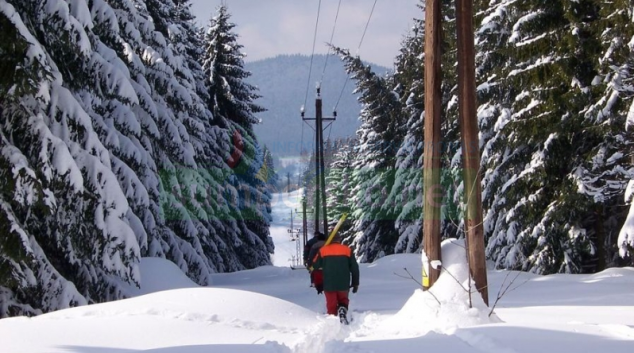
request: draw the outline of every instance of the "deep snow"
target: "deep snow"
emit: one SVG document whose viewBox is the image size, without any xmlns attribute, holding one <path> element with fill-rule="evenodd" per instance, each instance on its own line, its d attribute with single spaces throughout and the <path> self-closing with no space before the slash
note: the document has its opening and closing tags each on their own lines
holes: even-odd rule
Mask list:
<svg viewBox="0 0 634 353">
<path fill-rule="evenodd" d="M 325 299 L 310 288 L 306 270 L 290 270 L 289 259 L 295 252 L 296 241 L 291 241 L 286 229 L 290 226 L 290 210 L 297 207 L 297 193 L 274 195 L 274 224 L 271 229 L 276 248 L 272 266 L 234 273 L 213 275 L 213 287 L 201 288 L 190 281 L 171 263 L 158 259 L 143 259 L 141 264 L 142 288 L 134 290 L 136 297 L 127 300 L 63 310 L 33 318 L 15 318 L 0 320 L 0 344 L 3 353 L 68 352 L 97 353 L 127 353 L 136 352 L 185 353 L 220 352 L 226 353 L 299 352 L 305 353 L 332 352 L 488 352 L 559 352 L 630 352 L 634 346 L 634 268 L 611 269 L 595 275 L 561 275 L 543 276 L 505 271 L 489 271 L 490 296 L 492 305 L 501 289 L 512 280 L 511 290 L 501 298 L 492 316 L 477 294 L 473 294 L 473 308 L 469 308 L 463 246 L 459 240 L 443 242 L 443 266 L 452 276 L 443 274 L 430 293 L 419 290 L 421 255 L 397 255 L 385 257 L 371 264 L 361 264 L 361 284 L 359 293 L 351 295 L 351 326 L 342 326 L 336 318 L 325 316 Z"/>
</svg>

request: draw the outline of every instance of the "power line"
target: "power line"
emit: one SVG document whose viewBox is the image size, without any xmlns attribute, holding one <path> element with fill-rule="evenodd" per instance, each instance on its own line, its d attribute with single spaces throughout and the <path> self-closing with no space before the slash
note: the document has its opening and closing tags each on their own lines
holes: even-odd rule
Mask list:
<svg viewBox="0 0 634 353">
<path fill-rule="evenodd" d="M 309 73 L 307 82 L 305 98 L 304 105 L 305 106 L 307 102 L 308 93 L 310 84 L 310 78 L 311 78 L 313 62 L 315 49 L 317 33 L 319 21 L 321 4 L 321 0 L 319 0 L 317 14 L 314 32 L 314 36 L 313 41 L 311 57 L 310 62 Z"/>
<path fill-rule="evenodd" d="M 346 77 L 346 79 L 343 86 L 333 110 L 336 111 L 339 103 L 345 90 L 345 88 L 349 79 L 349 74 L 347 74 Z"/>
<path fill-rule="evenodd" d="M 326 56 L 324 65 L 320 81 L 323 81 L 330 53 L 331 46 L 333 42 L 336 27 L 340 9 L 341 4 L 341 0 L 339 0 L 339 1 L 336 13 L 335 19 L 332 30 L 330 40 L 328 44 L 328 50 Z"/>
<path fill-rule="evenodd" d="M 372 8 L 367 21 L 361 38 L 357 49 L 357 56 L 359 53 L 360 49 L 362 45 L 368 28 L 371 20 L 378 0 L 375 0 L 373 4 Z M 349 79 L 349 74 L 346 74 L 346 79 L 343 86 L 338 99 L 334 108 L 335 112 L 341 99 L 346 86 Z"/>
<path fill-rule="evenodd" d="M 378 0 L 375 0 L 373 5 L 367 22 L 362 36 L 357 50 L 357 54 L 358 54 L 362 45 L 364 39 L 371 19 L 376 5 Z"/>
</svg>

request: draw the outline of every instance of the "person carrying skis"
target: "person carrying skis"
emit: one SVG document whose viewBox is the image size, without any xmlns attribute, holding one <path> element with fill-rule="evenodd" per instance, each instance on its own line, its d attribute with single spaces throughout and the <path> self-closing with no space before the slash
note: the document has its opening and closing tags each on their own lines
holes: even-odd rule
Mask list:
<svg viewBox="0 0 634 353">
<path fill-rule="evenodd" d="M 319 250 L 325 243 L 326 238 L 324 233 L 318 231 L 314 234 L 316 235 L 308 241 L 304 249 L 304 263 L 310 274 L 311 286 L 316 288 L 318 296 L 323 292 L 323 275 L 321 270 L 313 268 L 313 260 L 316 254 Z"/>
<path fill-rule="evenodd" d="M 332 315 L 339 315 L 340 319 L 343 323 L 347 323 L 347 313 L 349 302 L 349 291 L 351 287 L 354 294 L 358 291 L 359 283 L 359 267 L 353 252 L 350 247 L 341 243 L 342 239 L 338 234 L 333 238 L 331 243 L 320 248 L 313 262 L 313 268 L 322 270 L 324 279 L 323 287 L 326 299 L 327 314 Z"/>
</svg>

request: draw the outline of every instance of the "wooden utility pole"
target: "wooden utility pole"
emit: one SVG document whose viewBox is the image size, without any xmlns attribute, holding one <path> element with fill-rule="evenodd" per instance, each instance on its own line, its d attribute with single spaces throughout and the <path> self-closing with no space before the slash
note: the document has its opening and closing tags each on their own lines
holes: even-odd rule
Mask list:
<svg viewBox="0 0 634 353">
<path fill-rule="evenodd" d="M 459 108 L 461 135 L 464 183 L 464 201 L 467 206 L 465 222 L 469 268 L 474 279 L 476 287 L 485 302 L 488 306 L 488 291 L 482 218 L 481 185 L 481 180 L 479 172 L 480 164 L 479 142 L 477 118 L 475 74 L 475 58 L 473 20 L 473 0 L 456 0 L 457 41 L 458 45 L 458 84 Z"/>
<path fill-rule="evenodd" d="M 326 172 L 325 169 L 324 142 L 323 137 L 323 124 L 322 101 L 320 93 L 320 88 L 317 88 L 316 111 L 316 121 L 317 129 L 320 133 L 319 134 L 319 152 L 320 156 L 319 160 L 320 166 L 320 185 L 323 212 L 323 233 L 327 235 L 328 231 L 327 203 L 325 188 L 326 190 L 325 177 Z"/>
<path fill-rule="evenodd" d="M 302 228 L 298 230 L 298 235 L 301 230 L 302 234 L 302 247 L 301 247 L 303 250 L 305 246 L 308 241 L 308 220 L 307 215 L 308 213 L 312 213 L 314 211 L 309 211 L 307 208 L 307 200 L 305 194 L 302 198 Z M 296 211 L 296 215 L 298 213 L 297 209 Z"/>
<path fill-rule="evenodd" d="M 441 209 L 443 192 L 440 182 L 441 130 L 441 0 L 426 0 L 425 57 L 425 121 L 423 181 L 424 189 L 424 211 L 423 228 L 424 250 L 427 260 L 423 265 L 423 285 L 426 290 L 435 283 L 440 273 L 440 268 L 436 269 L 429 265 L 434 261 L 441 261 L 440 242 L 441 244 L 440 227 Z"/>
<path fill-rule="evenodd" d="M 306 245 L 307 241 L 308 230 L 307 227 L 307 206 L 306 197 L 302 198 L 302 206 L 303 222 L 302 226 L 303 232 L 303 239 L 302 248 Z"/>
<path fill-rule="evenodd" d="M 319 86 L 317 89 L 317 95 L 315 103 L 316 114 L 315 118 L 305 118 L 304 111 L 302 107 L 301 114 L 303 120 L 315 120 L 315 207 L 314 211 L 315 215 L 315 231 L 320 231 L 320 226 L 319 221 L 320 211 L 323 212 L 323 229 L 324 235 L 328 230 L 327 203 L 326 197 L 325 174 L 325 164 L 323 140 L 323 121 L 334 121 L 336 118 L 336 111 L 334 117 L 327 118 L 323 117 L 322 110 L 322 101 Z"/>
<path fill-rule="evenodd" d="M 291 183 L 290 185 L 291 179 L 290 172 L 287 172 L 287 192 L 290 192 L 291 190 Z"/>
<path fill-rule="evenodd" d="M 318 125 L 320 124 L 316 121 L 315 136 L 315 151 L 314 149 L 315 157 L 315 192 L 314 196 L 315 200 L 314 213 L 315 219 L 314 232 L 318 232 L 319 230 L 320 199 L 321 194 L 320 189 L 320 165 L 319 161 L 320 155 L 320 136 L 322 132 Z M 318 104 L 316 99 L 316 108 Z M 319 120 L 316 117 L 315 120 Z"/>
</svg>

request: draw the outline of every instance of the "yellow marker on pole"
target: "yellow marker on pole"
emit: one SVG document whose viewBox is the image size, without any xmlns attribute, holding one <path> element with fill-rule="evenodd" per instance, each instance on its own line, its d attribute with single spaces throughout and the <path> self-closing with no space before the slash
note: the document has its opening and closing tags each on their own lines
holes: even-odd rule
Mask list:
<svg viewBox="0 0 634 353">
<path fill-rule="evenodd" d="M 423 248 L 422 255 L 422 259 L 421 257 L 422 263 L 422 283 L 423 287 L 426 291 L 430 286 L 429 269 L 429 260 Z"/>
<path fill-rule="evenodd" d="M 344 213 L 332 231 L 329 235 L 324 245 L 324 246 L 330 244 L 332 240 L 336 234 L 343 224 L 345 220 L 347 217 L 347 213 Z"/>
<path fill-rule="evenodd" d="M 426 263 L 422 270 L 422 283 L 424 288 L 429 288 L 429 280 L 428 271 L 427 266 L 428 268 L 428 263 Z"/>
</svg>

